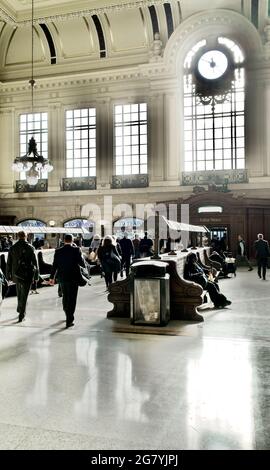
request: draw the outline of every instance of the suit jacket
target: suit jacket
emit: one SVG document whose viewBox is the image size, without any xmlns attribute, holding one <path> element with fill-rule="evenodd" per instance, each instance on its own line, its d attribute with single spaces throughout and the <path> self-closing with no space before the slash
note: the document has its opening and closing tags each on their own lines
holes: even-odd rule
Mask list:
<svg viewBox="0 0 270 470">
<path fill-rule="evenodd" d="M 125 258 L 131 257 L 129 256 L 134 256 L 134 249 L 132 241 L 129 239 L 124 237 L 124 238 L 120 240 L 120 245 L 122 253 L 122 256 Z"/>
<path fill-rule="evenodd" d="M 246 244 L 244 240 L 242 240 L 241 243 L 243 243 L 243 255 L 242 255 L 240 242 L 238 240 L 237 245 L 237 254 L 241 256 L 241 255 L 243 256 L 247 256 L 247 253 Z"/>
<path fill-rule="evenodd" d="M 268 241 L 260 239 L 256 241 L 255 240 L 254 247 L 256 251 L 256 258 L 267 258 L 270 254 Z"/>
<path fill-rule="evenodd" d="M 69 244 L 65 244 L 64 246 L 55 250 L 54 258 L 53 263 L 51 275 L 51 280 L 56 276 L 60 282 L 78 282 L 79 278 L 79 265 L 85 267 L 85 265 L 80 248 Z"/>
<path fill-rule="evenodd" d="M 16 283 L 18 280 L 15 274 L 18 271 L 19 261 L 23 258 L 29 266 L 35 266 L 37 273 L 38 269 L 37 260 L 35 254 L 34 248 L 30 244 L 24 240 L 18 240 L 14 245 L 10 247 L 8 255 L 6 270 L 6 276 L 8 280 L 11 280 Z"/>
</svg>

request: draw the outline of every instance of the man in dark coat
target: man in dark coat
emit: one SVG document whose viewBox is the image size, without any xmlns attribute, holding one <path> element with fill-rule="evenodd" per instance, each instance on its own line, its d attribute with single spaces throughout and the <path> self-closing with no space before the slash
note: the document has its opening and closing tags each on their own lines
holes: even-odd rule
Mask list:
<svg viewBox="0 0 270 470">
<path fill-rule="evenodd" d="M 254 248 L 256 252 L 257 263 L 258 267 L 258 275 L 260 279 L 261 277 L 261 272 L 262 270 L 263 280 L 266 280 L 266 275 L 267 259 L 270 255 L 269 246 L 268 241 L 264 240 L 263 238 L 263 234 L 258 234 L 257 237 L 258 238 L 254 243 Z"/>
<path fill-rule="evenodd" d="M 50 280 L 50 284 L 54 285 L 56 276 L 61 287 L 63 308 L 66 315 L 66 327 L 68 328 L 74 325 L 74 316 L 76 305 L 79 283 L 79 279 L 80 275 L 79 270 L 79 266 L 85 267 L 85 265 L 80 248 L 73 245 L 73 236 L 70 234 L 65 234 L 64 239 L 64 246 L 55 250 L 54 258 Z"/>
<path fill-rule="evenodd" d="M 27 300 L 31 285 L 34 278 L 38 273 L 37 261 L 33 247 L 26 241 L 26 234 L 23 230 L 18 233 L 18 240 L 14 245 L 10 247 L 8 255 L 6 271 L 6 276 L 8 281 L 12 280 L 16 284 L 17 300 L 18 300 L 17 311 L 19 314 L 18 322 L 22 322 L 25 317 L 25 312 Z"/>
<path fill-rule="evenodd" d="M 134 247 L 132 242 L 128 237 L 128 233 L 124 231 L 124 237 L 119 241 L 122 253 L 122 270 L 124 266 L 126 271 L 126 276 L 130 275 L 129 274 L 130 267 L 131 255 L 133 258 L 134 254 Z"/>
</svg>

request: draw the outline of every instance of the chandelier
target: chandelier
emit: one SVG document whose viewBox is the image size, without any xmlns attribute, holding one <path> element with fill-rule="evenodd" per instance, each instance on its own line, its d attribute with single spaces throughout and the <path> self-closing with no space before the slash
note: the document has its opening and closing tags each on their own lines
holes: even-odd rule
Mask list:
<svg viewBox="0 0 270 470">
<path fill-rule="evenodd" d="M 37 149 L 37 145 L 34 136 L 32 136 L 29 141 L 28 145 L 28 149 L 27 153 L 23 156 L 15 158 L 12 166 L 12 170 L 19 172 L 26 171 L 26 180 L 29 186 L 34 186 L 37 184 L 40 177 L 42 173 L 48 173 L 53 170 L 53 166 L 50 164 L 49 160 L 38 153 Z M 31 45 L 31 78 L 29 81 L 31 88 L 31 104 L 32 114 L 33 116 L 34 102 L 34 88 L 35 84 L 34 75 L 34 0 L 32 0 L 32 5 L 31 32 L 32 36 Z"/>
</svg>

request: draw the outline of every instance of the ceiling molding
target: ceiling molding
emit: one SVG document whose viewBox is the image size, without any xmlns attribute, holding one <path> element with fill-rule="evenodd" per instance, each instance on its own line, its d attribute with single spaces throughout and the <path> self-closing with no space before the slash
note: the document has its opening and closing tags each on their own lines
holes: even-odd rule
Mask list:
<svg viewBox="0 0 270 470">
<path fill-rule="evenodd" d="M 167 65 L 162 62 L 155 64 L 147 64 L 130 67 L 125 67 L 119 70 L 111 71 L 99 71 L 87 73 L 82 73 L 58 77 L 38 78 L 35 86 L 36 94 L 48 90 L 55 91 L 73 87 L 77 88 L 92 85 L 104 86 L 106 84 L 118 84 L 123 81 L 127 82 L 136 80 L 137 84 L 141 79 L 145 85 L 147 79 L 155 81 L 158 77 L 159 81 L 170 79 L 171 70 L 168 69 Z M 12 94 L 29 92 L 29 83 L 24 80 L 17 80 L 13 82 L 0 82 L 0 92 L 4 94 Z"/>
<path fill-rule="evenodd" d="M 0 8 L 0 20 L 6 21 L 5 22 L 13 25 L 16 26 L 16 18 L 1 7 Z"/>
<path fill-rule="evenodd" d="M 149 6 L 163 4 L 165 0 L 139 0 L 135 1 L 128 1 L 124 3 L 119 3 L 116 1 L 109 5 L 96 8 L 78 9 L 71 12 L 67 12 L 51 14 L 39 14 L 37 10 L 34 20 L 34 23 L 52 22 L 59 21 L 65 21 L 76 18 L 81 18 L 86 16 L 99 15 L 105 13 L 115 13 L 120 11 L 133 9 L 146 8 Z M 20 18 L 19 15 L 15 16 L 8 9 L 3 7 L 0 1 L 0 18 L 6 22 L 14 26 L 27 26 L 31 25 L 31 20 L 28 14 L 29 18 Z"/>
</svg>

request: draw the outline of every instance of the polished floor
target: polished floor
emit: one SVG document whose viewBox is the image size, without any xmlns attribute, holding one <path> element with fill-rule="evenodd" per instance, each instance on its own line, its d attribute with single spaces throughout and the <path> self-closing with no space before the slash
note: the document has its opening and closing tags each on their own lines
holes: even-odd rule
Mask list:
<svg viewBox="0 0 270 470">
<path fill-rule="evenodd" d="M 270 282 L 258 280 L 255 269 L 252 273 L 241 267 L 235 279 L 220 280 L 221 289 L 234 303 L 224 310 L 204 310 L 204 324 L 189 324 L 185 322 L 169 322 L 168 335 L 140 334 L 116 330 L 120 322 L 105 319 L 111 305 L 107 302 L 103 281 L 99 277 L 93 278 L 92 285 L 80 289 L 75 327 L 66 330 L 56 286 L 40 289 L 40 293 L 29 297 L 26 322 L 17 324 L 16 299 L 12 297 L 4 300 L 1 307 L 0 326 L 0 449 L 223 449 L 270 449 L 270 404 L 269 397 L 270 367 Z M 128 327 L 129 321 L 124 319 L 120 324 Z"/>
</svg>

